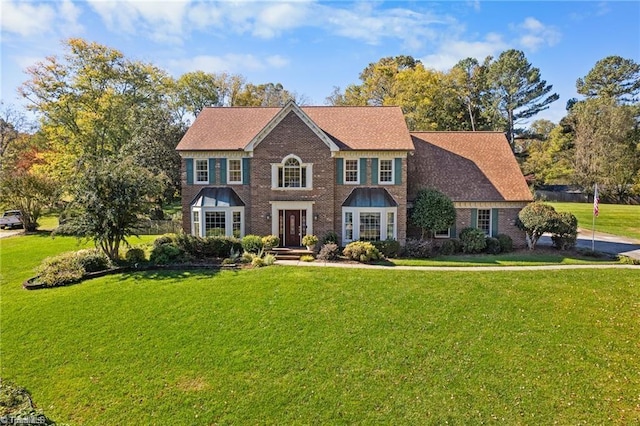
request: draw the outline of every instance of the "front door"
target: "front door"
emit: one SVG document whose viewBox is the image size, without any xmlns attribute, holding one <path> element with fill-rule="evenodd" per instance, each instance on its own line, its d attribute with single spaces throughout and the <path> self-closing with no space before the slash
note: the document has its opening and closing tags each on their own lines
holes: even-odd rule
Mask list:
<svg viewBox="0 0 640 426">
<path fill-rule="evenodd" d="M 300 210 L 284 210 L 284 246 L 301 246 L 300 227 L 301 226 L 300 219 Z"/>
<path fill-rule="evenodd" d="M 281 210 L 279 216 L 280 225 L 279 228 L 281 233 L 280 237 L 283 246 L 296 247 L 301 246 L 301 242 L 302 234 L 306 227 L 306 210 Z"/>
</svg>

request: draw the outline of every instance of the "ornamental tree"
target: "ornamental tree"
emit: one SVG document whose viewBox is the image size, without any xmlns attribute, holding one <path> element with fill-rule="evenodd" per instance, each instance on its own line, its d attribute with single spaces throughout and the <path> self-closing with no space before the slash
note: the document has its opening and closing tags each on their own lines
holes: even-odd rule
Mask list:
<svg viewBox="0 0 640 426">
<path fill-rule="evenodd" d="M 422 239 L 427 235 L 431 239 L 435 231 L 445 230 L 454 225 L 456 220 L 456 212 L 452 201 L 446 195 L 435 189 L 421 189 L 418 193 L 414 202 L 414 207 L 411 215 L 411 219 L 414 224 L 422 229 Z"/>
<path fill-rule="evenodd" d="M 88 170 L 77 181 L 73 189 L 74 200 L 70 210 L 81 212 L 70 218 L 57 232 L 69 233 L 81 238 L 92 239 L 110 259 L 117 260 L 119 256 L 119 249 L 122 243 L 127 244 L 127 236 L 137 236 L 138 226 L 144 214 L 150 210 L 154 200 L 160 196 L 164 189 L 164 181 L 161 176 L 157 176 L 142 167 L 136 165 L 130 159 L 103 162 Z"/>
<path fill-rule="evenodd" d="M 527 205 L 518 213 L 518 224 L 521 229 L 525 231 L 527 244 L 529 249 L 533 250 L 540 237 L 547 232 L 552 232 L 556 224 L 557 214 L 555 210 L 551 205 L 540 202 L 535 202 Z"/>
</svg>

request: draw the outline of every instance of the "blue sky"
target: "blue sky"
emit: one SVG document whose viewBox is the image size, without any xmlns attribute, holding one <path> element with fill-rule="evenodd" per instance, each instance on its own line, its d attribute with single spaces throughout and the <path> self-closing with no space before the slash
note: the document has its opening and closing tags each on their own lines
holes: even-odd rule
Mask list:
<svg viewBox="0 0 640 426">
<path fill-rule="evenodd" d="M 540 68 L 542 76 L 560 96 L 560 100 L 533 119 L 546 118 L 556 122 L 564 116 L 566 101 L 575 96 L 575 79 L 585 76 L 598 60 L 615 54 L 640 63 L 640 1 L 611 2 L 580 1 L 552 2 L 445 1 L 441 2 L 411 1 L 367 2 L 335 1 L 243 1 L 143 0 L 27 1 L 1 0 L 1 98 L 6 103 L 21 105 L 15 89 L 27 78 L 22 70 L 47 56 L 62 54 L 62 39 L 79 37 L 118 49 L 130 58 L 154 63 L 176 77 L 185 72 L 200 69 L 208 72 L 242 74 L 252 83 L 280 82 L 289 90 L 305 97 L 310 104 L 323 105 L 335 86 L 343 87 L 359 82 L 358 75 L 368 64 L 386 56 L 410 55 L 421 60 L 428 67 L 445 71 L 465 57 L 484 58 L 512 48 L 522 50 L 533 66 Z"/>
</svg>

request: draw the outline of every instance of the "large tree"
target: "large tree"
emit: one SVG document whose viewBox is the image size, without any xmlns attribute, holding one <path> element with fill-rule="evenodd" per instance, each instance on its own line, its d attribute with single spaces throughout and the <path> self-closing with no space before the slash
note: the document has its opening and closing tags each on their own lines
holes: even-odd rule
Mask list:
<svg viewBox="0 0 640 426">
<path fill-rule="evenodd" d="M 53 180 L 41 175 L 26 171 L 21 171 L 3 177 L 0 181 L 0 196 L 2 199 L 2 203 L 21 212 L 21 219 L 25 232 L 31 232 L 36 230 L 39 225 L 38 221 L 44 209 L 51 206 L 59 197 L 59 187 Z"/>
<path fill-rule="evenodd" d="M 453 203 L 446 195 L 435 189 L 421 189 L 418 193 L 416 197 L 411 215 L 411 221 L 422 230 L 422 238 L 426 236 L 432 238 L 435 232 L 446 230 L 454 225 L 456 220 L 456 211 Z"/>
<path fill-rule="evenodd" d="M 494 61 L 490 63 L 487 72 L 487 82 L 491 95 L 490 105 L 488 105 L 489 111 L 497 113 L 505 120 L 506 126 L 505 130 L 512 148 L 514 144 L 515 135 L 518 130 L 515 126 L 521 121 L 532 117 L 549 107 L 551 103 L 559 99 L 559 94 L 551 93 L 553 85 L 547 85 L 546 81 L 541 79 L 540 70 L 529 63 L 522 51 L 512 49 L 504 52 Z"/>
<path fill-rule="evenodd" d="M 619 202 L 625 201 L 640 170 L 640 137 L 637 118 L 637 107 L 628 105 L 621 105 L 612 97 L 588 99 L 577 103 L 572 110 L 572 116 L 575 128 L 575 180 L 585 188 L 590 189 L 597 183 L 603 185 L 603 191 Z"/>
<path fill-rule="evenodd" d="M 92 166 L 107 158 L 117 156 L 122 147 L 129 143 L 138 129 L 141 118 L 146 111 L 156 108 L 163 103 L 169 80 L 165 73 L 153 65 L 127 59 L 121 52 L 96 43 L 90 43 L 81 39 L 70 39 L 65 43 L 66 53 L 63 58 L 52 56 L 26 70 L 30 78 L 19 88 L 22 95 L 32 103 L 28 107 L 41 117 L 41 127 L 56 154 L 55 160 L 73 163 L 60 166 L 75 172 L 78 166 Z"/>
<path fill-rule="evenodd" d="M 576 83 L 577 91 L 581 94 L 588 98 L 605 97 L 611 97 L 622 103 L 632 103 L 637 102 L 637 97 L 640 92 L 640 64 L 638 64 L 631 59 L 626 59 L 619 56 L 609 56 L 597 62 L 595 65 L 584 78 L 579 78 Z"/>
</svg>

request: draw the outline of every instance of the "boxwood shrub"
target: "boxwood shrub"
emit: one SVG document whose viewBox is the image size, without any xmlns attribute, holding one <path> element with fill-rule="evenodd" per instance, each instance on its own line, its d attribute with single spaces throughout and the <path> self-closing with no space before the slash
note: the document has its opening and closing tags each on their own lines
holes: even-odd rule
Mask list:
<svg viewBox="0 0 640 426">
<path fill-rule="evenodd" d="M 513 251 L 513 242 L 512 238 L 508 235 L 504 234 L 499 234 L 498 233 L 497 238 L 500 244 L 502 254 L 503 253 L 507 253 Z"/>
<path fill-rule="evenodd" d="M 486 247 L 485 251 L 489 254 L 499 254 L 501 251 L 501 247 L 500 243 L 498 239 L 493 237 L 486 237 L 485 241 L 486 243 Z"/>
<path fill-rule="evenodd" d="M 404 249 L 404 256 L 411 258 L 428 258 L 433 257 L 434 253 L 434 248 L 433 241 L 429 240 L 417 239 L 407 239 Z"/>
<path fill-rule="evenodd" d="M 242 243 L 242 248 L 247 252 L 256 254 L 260 252 L 263 247 L 262 238 L 257 235 L 250 235 L 243 236 Z"/>
<path fill-rule="evenodd" d="M 384 258 L 379 251 L 371 242 L 359 241 L 355 241 L 348 244 L 343 251 L 344 256 L 348 257 L 350 259 L 355 260 L 359 262 L 367 262 Z"/>
<path fill-rule="evenodd" d="M 464 253 L 479 253 L 483 251 L 486 247 L 486 241 L 484 232 L 480 229 L 468 227 L 463 229 L 460 234 L 460 238 L 462 245 L 462 249 Z"/>
<path fill-rule="evenodd" d="M 400 251 L 400 245 L 398 241 L 391 239 L 381 241 L 375 241 L 371 243 L 386 257 L 389 258 L 394 258 L 398 256 Z"/>
</svg>

